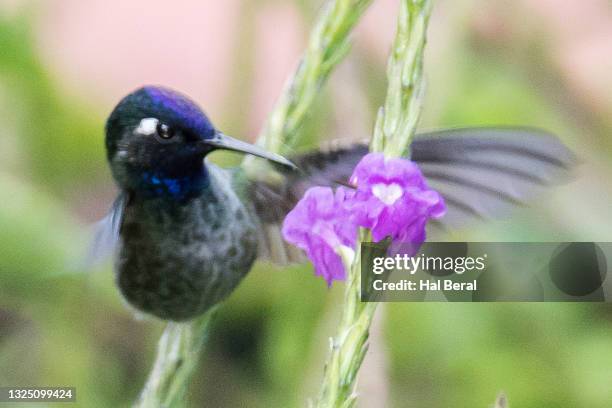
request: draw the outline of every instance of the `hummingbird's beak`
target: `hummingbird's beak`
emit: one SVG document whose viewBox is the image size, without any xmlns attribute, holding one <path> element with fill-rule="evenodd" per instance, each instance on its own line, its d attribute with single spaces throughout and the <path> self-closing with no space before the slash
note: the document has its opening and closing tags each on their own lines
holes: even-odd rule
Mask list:
<svg viewBox="0 0 612 408">
<path fill-rule="evenodd" d="M 257 156 L 293 169 L 297 169 L 297 167 L 290 161 L 282 156 L 275 153 L 269 152 L 255 145 L 249 144 L 233 138 L 217 131 L 213 137 L 213 138 L 203 140 L 203 143 L 213 148 L 229 150 L 240 152 Z"/>
</svg>

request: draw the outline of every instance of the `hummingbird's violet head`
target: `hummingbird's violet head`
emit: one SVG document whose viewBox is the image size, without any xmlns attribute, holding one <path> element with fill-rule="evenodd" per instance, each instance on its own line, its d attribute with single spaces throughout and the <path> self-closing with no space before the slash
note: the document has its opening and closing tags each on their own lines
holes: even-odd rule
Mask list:
<svg viewBox="0 0 612 408">
<path fill-rule="evenodd" d="M 107 155 L 113 175 L 122 188 L 136 190 L 149 187 L 151 177 L 155 181 L 165 179 L 181 179 L 190 176 L 194 177 L 204 172 L 203 157 L 213 149 L 201 141 L 215 137 L 215 129 L 207 117 L 197 105 L 185 96 L 171 90 L 159 87 L 147 86 L 133 92 L 122 99 L 111 113 L 106 125 L 106 143 Z"/>
<path fill-rule="evenodd" d="M 188 190 L 206 185 L 206 173 L 203 160 L 208 153 L 216 149 L 228 149 L 256 155 L 289 166 L 290 162 L 280 156 L 266 152 L 257 147 L 229 137 L 217 131 L 203 111 L 185 95 L 166 88 L 154 86 L 145 86 L 124 97 L 114 109 L 107 121 L 106 128 L 106 143 L 107 155 L 113 175 L 122 189 L 151 192 L 158 196 L 165 194 L 183 196 Z"/>
</svg>

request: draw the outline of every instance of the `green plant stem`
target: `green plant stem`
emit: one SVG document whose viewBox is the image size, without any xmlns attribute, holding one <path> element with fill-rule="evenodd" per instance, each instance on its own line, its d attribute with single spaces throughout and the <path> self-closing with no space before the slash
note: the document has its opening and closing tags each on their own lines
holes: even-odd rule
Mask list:
<svg viewBox="0 0 612 408">
<path fill-rule="evenodd" d="M 265 147 L 269 151 L 277 153 L 283 153 L 283 149 L 292 147 L 295 143 L 299 136 L 299 130 L 321 89 L 332 71 L 342 60 L 350 49 L 349 34 L 372 0 L 327 0 L 317 18 L 314 28 L 309 37 L 307 48 L 302 57 L 295 73 L 288 80 L 258 139 L 258 144 Z M 262 173 L 261 168 L 266 162 L 247 156 L 243 165 L 249 173 L 255 176 Z"/>
<path fill-rule="evenodd" d="M 427 25 L 431 9 L 430 2 L 426 0 L 401 0 L 398 27 L 387 69 L 388 87 L 385 105 L 379 110 L 373 138 L 370 147 L 371 151 L 382 151 L 388 156 L 401 156 L 407 152 L 411 139 L 415 132 L 420 112 L 421 98 L 423 92 L 422 67 Z M 340 251 L 348 273 L 348 277 L 345 291 L 342 317 L 338 333 L 331 341 L 331 351 L 326 364 L 322 387 L 316 405 L 321 408 L 338 407 L 351 407 L 356 403 L 355 387 L 357 375 L 366 353 L 370 326 L 377 306 L 376 302 L 364 303 L 360 301 L 361 289 L 361 250 L 359 244 L 354 256 L 346 251 Z M 366 231 L 360 231 L 360 242 L 371 240 L 370 234 Z"/>
<path fill-rule="evenodd" d="M 200 352 L 208 336 L 210 324 L 217 308 L 213 308 L 200 317 L 192 321 L 183 323 L 169 322 L 164 330 L 158 344 L 156 359 L 153 368 L 137 402 L 133 405 L 138 408 L 161 407 L 179 407 L 184 405 L 185 392 L 199 360 Z"/>
<path fill-rule="evenodd" d="M 397 31 L 387 66 L 388 87 L 384 106 L 379 109 L 375 126 L 374 133 L 370 147 L 371 150 L 384 152 L 386 156 L 395 157 L 406 155 L 420 116 L 421 102 L 425 86 L 423 78 L 423 58 L 426 41 L 426 32 L 431 10 L 431 2 L 427 0 L 401 0 Z"/>
<path fill-rule="evenodd" d="M 325 366 L 324 380 L 316 406 L 321 408 L 334 407 L 351 407 L 356 403 L 355 385 L 358 372 L 367 350 L 367 342 L 369 335 L 369 329 L 377 304 L 362 302 L 360 298 L 361 274 L 359 268 L 360 248 L 358 247 L 354 257 L 349 254 L 342 254 L 343 262 L 349 272 L 345 288 L 343 310 L 338 334 L 330 340 L 331 351 Z M 364 240 L 370 234 L 365 231 L 361 231 L 360 235 Z"/>
</svg>

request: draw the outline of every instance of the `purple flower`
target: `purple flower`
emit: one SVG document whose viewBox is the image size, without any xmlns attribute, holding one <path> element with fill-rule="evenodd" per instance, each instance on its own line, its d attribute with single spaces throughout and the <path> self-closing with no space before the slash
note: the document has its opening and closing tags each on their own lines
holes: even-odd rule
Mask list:
<svg viewBox="0 0 612 408">
<path fill-rule="evenodd" d="M 447 209 L 440 194 L 429 188 L 419 168 L 415 163 L 405 159 L 397 158 L 386 158 L 380 153 L 370 153 L 363 158 L 356 167 L 350 180 L 358 188 L 351 201 L 351 212 L 357 225 L 371 229 L 373 241 L 378 242 L 388 237 L 397 245 L 401 245 L 404 252 L 409 254 L 416 252 L 425 239 L 425 226 L 429 218 L 441 218 Z"/>
<path fill-rule="evenodd" d="M 393 243 L 390 252 L 414 255 L 425 239 L 425 225 L 430 218 L 439 218 L 444 215 L 446 208 L 441 195 L 428 187 L 421 172 L 416 164 L 408 160 L 399 158 L 387 159 L 381 153 L 369 153 L 356 166 L 350 181 L 357 189 L 338 187 L 335 193 L 328 187 L 314 187 L 309 189 L 297 205 L 286 217 L 283 226 L 283 235 L 286 240 L 304 250 L 313 263 L 317 274 L 323 276 L 330 286 L 333 280 L 344 280 L 346 274 L 341 258 L 338 252 L 341 246 L 355 248 L 358 226 L 371 229 L 373 241 L 378 242 L 390 236 Z"/>
<path fill-rule="evenodd" d="M 338 188 L 335 193 L 328 187 L 314 187 L 309 189 L 291 212 L 285 218 L 282 231 L 285 240 L 304 250 L 309 258 L 313 263 L 317 275 L 323 276 L 329 285 L 335 280 L 344 280 L 346 273 L 341 258 L 336 251 L 342 245 L 354 248 L 357 235 L 357 226 L 350 221 L 350 215 L 345 205 L 355 192 L 342 188 Z"/>
</svg>

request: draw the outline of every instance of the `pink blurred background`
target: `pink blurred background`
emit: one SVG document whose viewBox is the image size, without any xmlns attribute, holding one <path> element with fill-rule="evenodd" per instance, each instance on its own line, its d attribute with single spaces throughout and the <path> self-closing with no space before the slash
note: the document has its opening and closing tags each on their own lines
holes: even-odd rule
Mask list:
<svg viewBox="0 0 612 408">
<path fill-rule="evenodd" d="M 215 1 L 178 0 L 171 2 L 87 0 L 57 0 L 44 2 L 39 15 L 38 44 L 48 65 L 69 90 L 84 102 L 94 99 L 103 102 L 108 109 L 129 90 L 146 83 L 163 84 L 182 90 L 199 100 L 213 118 L 220 118 L 232 104 L 232 90 L 238 87 L 240 96 L 248 99 L 249 135 L 254 136 L 271 108 L 287 76 L 291 73 L 304 46 L 309 25 L 298 5 L 293 2 L 259 2 L 235 0 Z M 501 48 L 511 47 L 517 36 L 524 38 L 537 35 L 547 42 L 546 55 L 578 102 L 606 117 L 612 114 L 612 11 L 607 0 L 468 1 L 459 8 L 447 0 L 437 2 L 432 28 L 428 64 L 443 63 L 441 54 L 451 34 L 445 31 L 455 18 L 466 20 L 483 40 L 497 44 Z M 398 3 L 394 0 L 379 0 L 374 2 L 357 31 L 356 46 L 369 54 L 377 64 L 384 64 L 393 34 Z M 4 0 L 5 11 L 19 7 L 20 0 Z M 241 72 L 253 70 L 255 81 L 241 80 Z M 315 11 L 317 2 L 310 2 L 309 12 Z"/>
</svg>

